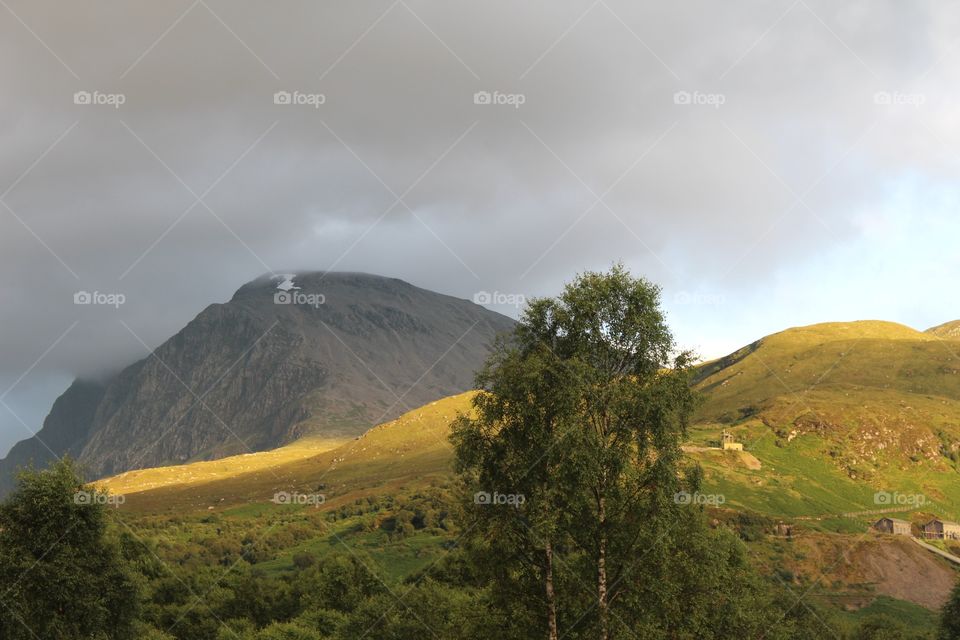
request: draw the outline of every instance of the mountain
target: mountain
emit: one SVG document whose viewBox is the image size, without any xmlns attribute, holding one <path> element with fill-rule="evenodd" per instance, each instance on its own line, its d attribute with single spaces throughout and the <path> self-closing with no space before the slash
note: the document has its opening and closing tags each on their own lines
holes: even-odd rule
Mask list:
<svg viewBox="0 0 960 640">
<path fill-rule="evenodd" d="M 355 436 L 375 424 L 398 417 L 404 411 L 471 388 L 475 370 L 482 364 L 497 333 L 512 329 L 513 320 L 467 301 L 428 291 L 396 279 L 357 273 L 308 273 L 284 278 L 261 277 L 241 287 L 227 303 L 210 305 L 176 335 L 102 385 L 77 381 L 56 403 L 38 436 L 18 444 L 0 464 L 0 477 L 8 482 L 13 469 L 30 461 L 43 465 L 54 454 L 75 454 L 94 478 L 139 468 L 182 463 L 274 448 L 308 435 L 332 438 Z"/>
<path fill-rule="evenodd" d="M 804 402 L 816 392 L 889 411 L 901 395 L 922 397 L 932 389 L 957 398 L 948 372 L 942 370 L 942 351 L 927 350 L 941 340 L 892 323 L 832 323 L 793 329 L 764 338 L 725 358 L 702 365 L 697 383 L 707 398 L 685 448 L 689 459 L 702 463 L 705 473 L 701 494 L 723 497 L 722 507 L 708 510 L 714 526 L 734 527 L 749 544 L 750 556 L 765 575 L 773 571 L 791 584 L 809 585 L 812 594 L 850 609 L 888 607 L 899 616 L 934 615 L 908 603 L 937 610 L 948 597 L 957 576 L 949 563 L 905 537 L 866 533 L 877 515 L 876 490 L 866 477 L 851 477 L 831 454 L 836 439 L 849 425 L 826 422 L 823 429 L 782 436 L 778 417 L 804 412 L 785 397 Z M 427 403 L 342 444 L 301 440 L 277 450 L 179 466 L 130 471 L 96 483 L 104 490 L 125 496 L 124 519 L 156 529 L 163 521 L 193 534 L 194 540 L 210 540 L 214 531 L 252 527 L 298 527 L 275 557 L 257 565 L 264 572 L 290 571 L 296 553 L 325 554 L 348 545 L 376 567 L 406 567 L 410 573 L 434 564 L 461 534 L 428 527 L 392 542 L 385 532 L 393 526 L 388 505 L 399 505 L 420 517 L 420 507 L 408 507 L 403 495 L 423 499 L 455 488 L 449 435 L 452 418 L 471 411 L 472 391 Z M 906 470 L 881 468 L 880 480 L 886 489 L 924 491 L 931 502 L 894 504 L 897 516 L 920 523 L 935 515 L 950 518 L 949 505 L 960 504 L 960 476 L 947 464 L 908 461 Z M 710 448 L 723 428 L 739 436 L 763 466 L 743 465 L 743 452 L 725 452 Z M 881 369 L 864 375 L 887 379 L 879 386 L 858 378 L 861 365 Z M 792 525 L 789 541 L 768 535 L 784 520 Z M 305 498 L 325 497 L 322 506 L 313 507 L 283 494 Z M 807 386 L 785 389 L 777 377 Z M 757 388 L 738 387 L 743 379 L 753 379 Z M 821 408 L 814 397 L 806 410 Z M 730 412 L 745 402 L 750 410 Z M 864 360 L 852 360 L 858 351 Z"/>
<path fill-rule="evenodd" d="M 97 382 L 78 379 L 55 401 L 37 436 L 19 442 L 12 447 L 5 458 L 0 461 L 0 497 L 12 489 L 14 476 L 17 469 L 30 464 L 42 466 L 56 457 L 67 455 L 78 457 L 88 437 L 95 413 L 104 395 L 105 386 Z"/>
<path fill-rule="evenodd" d="M 928 329 L 925 333 L 945 339 L 960 339 L 960 320 L 954 320 Z"/>
<path fill-rule="evenodd" d="M 733 496 L 744 506 L 773 513 L 806 515 L 851 512 L 888 506 L 917 507 L 924 503 L 929 511 L 952 516 L 960 500 L 960 353 L 949 340 L 893 323 L 874 321 L 821 324 L 790 329 L 758 340 L 734 353 L 700 366 L 695 385 L 707 397 L 698 414 L 692 437 L 698 450 L 715 445 L 722 429 L 731 432 L 764 467 L 753 472 L 708 452 L 696 455 L 707 467 L 707 482 Z M 899 496 L 903 503 L 882 505 L 874 494 L 880 490 Z"/>
</svg>

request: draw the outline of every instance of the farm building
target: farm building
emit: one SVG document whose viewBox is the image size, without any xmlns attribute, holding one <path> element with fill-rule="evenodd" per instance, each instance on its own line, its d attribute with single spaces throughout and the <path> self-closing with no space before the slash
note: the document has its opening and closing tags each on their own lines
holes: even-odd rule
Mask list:
<svg viewBox="0 0 960 640">
<path fill-rule="evenodd" d="M 956 540 L 960 539 L 960 524 L 954 522 L 934 519 L 923 525 L 923 533 L 925 538 L 932 539 L 951 539 Z"/>
<path fill-rule="evenodd" d="M 896 535 L 911 535 L 911 523 L 904 520 L 889 517 L 885 517 L 880 519 L 874 524 L 874 528 L 878 531 Z"/>
<path fill-rule="evenodd" d="M 743 444 L 735 441 L 734 436 L 726 431 L 723 431 L 721 435 L 721 448 L 724 450 L 728 450 L 743 451 Z"/>
</svg>

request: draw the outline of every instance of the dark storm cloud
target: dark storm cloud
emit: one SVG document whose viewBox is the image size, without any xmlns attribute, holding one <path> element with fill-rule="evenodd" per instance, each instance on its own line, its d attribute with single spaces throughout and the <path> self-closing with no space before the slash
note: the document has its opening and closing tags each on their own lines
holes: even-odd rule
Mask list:
<svg viewBox="0 0 960 640">
<path fill-rule="evenodd" d="M 881 203 L 884 182 L 917 170 L 946 181 L 955 168 L 951 86 L 956 74 L 950 47 L 958 12 L 933 3 L 738 2 L 734 3 L 530 2 L 294 2 L 70 3 L 12 0 L 0 12 L 2 148 L 0 159 L 0 248 L 5 274 L 2 285 L 0 393 L 17 383 L 4 400 L 23 421 L 36 428 L 49 398 L 72 375 L 101 375 L 144 354 L 201 310 L 261 273 L 294 269 L 347 269 L 383 273 L 461 297 L 492 290 L 530 295 L 551 293 L 577 270 L 604 267 L 617 258 L 662 283 L 669 293 L 704 290 L 730 297 L 773 283 L 775 274 L 858 237 L 857 217 Z M 123 306 L 75 306 L 72 295 L 79 290 L 123 294 Z M 0 406 L 0 449 L 25 428 Z M 74 104 L 75 92 L 86 92 L 107 104 Z M 506 104 L 475 104 L 479 91 Z M 305 104 L 275 104 L 279 91 Z"/>
</svg>

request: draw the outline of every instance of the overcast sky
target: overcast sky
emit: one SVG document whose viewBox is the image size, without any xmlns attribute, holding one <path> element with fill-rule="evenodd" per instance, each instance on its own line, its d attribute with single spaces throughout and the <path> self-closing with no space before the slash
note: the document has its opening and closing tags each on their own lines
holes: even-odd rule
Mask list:
<svg viewBox="0 0 960 640">
<path fill-rule="evenodd" d="M 607 268 L 616 259 L 660 284 L 679 343 L 712 358 L 788 326 L 831 320 L 887 318 L 922 329 L 958 317 L 958 113 L 960 7 L 941 2 L 786 0 L 756 2 L 512 1 L 251 2 L 215 0 L 165 2 L 4 0 L 0 4 L 0 291 L 0 453 L 38 428 L 52 401 L 76 375 L 97 375 L 133 361 L 174 333 L 210 303 L 226 301 L 241 284 L 265 272 L 309 269 L 359 270 L 402 278 L 423 287 L 466 298 L 482 291 L 528 296 L 553 294 L 578 271 Z M 78 290 L 124 295 L 123 306 L 73 304 Z M 513 306 L 491 306 L 516 317 Z"/>
</svg>

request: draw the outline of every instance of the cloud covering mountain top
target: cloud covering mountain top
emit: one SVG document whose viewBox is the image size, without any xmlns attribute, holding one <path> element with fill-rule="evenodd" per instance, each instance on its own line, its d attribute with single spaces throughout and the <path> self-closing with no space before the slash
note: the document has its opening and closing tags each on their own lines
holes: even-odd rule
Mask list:
<svg viewBox="0 0 960 640">
<path fill-rule="evenodd" d="M 716 356 L 781 327 L 822 320 L 880 316 L 923 328 L 960 315 L 947 292 L 959 265 L 949 240 L 956 237 L 957 54 L 953 48 L 960 10 L 942 3 L 788 1 L 771 3 L 489 2 L 285 3 L 282 10 L 259 3 L 223 1 L 73 4 L 11 0 L 0 25 L 0 127 L 5 141 L 0 155 L 0 258 L 3 262 L 0 385 L 0 448 L 38 427 L 51 398 L 75 375 L 97 375 L 141 357 L 211 302 L 226 300 L 242 281 L 289 266 L 382 273 L 466 299 L 479 292 L 500 293 L 498 310 L 515 315 L 520 296 L 554 293 L 574 272 L 620 260 L 664 286 L 666 304 L 681 341 Z M 73 304 L 79 292 L 89 292 L 91 304 Z"/>
</svg>

